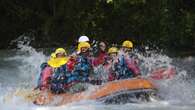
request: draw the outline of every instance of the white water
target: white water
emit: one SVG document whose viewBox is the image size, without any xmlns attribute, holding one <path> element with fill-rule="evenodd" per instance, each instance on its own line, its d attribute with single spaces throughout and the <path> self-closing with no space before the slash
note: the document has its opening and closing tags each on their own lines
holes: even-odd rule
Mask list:
<svg viewBox="0 0 195 110">
<path fill-rule="evenodd" d="M 0 110 L 60 110 L 100 110 L 98 109 L 105 110 L 173 110 L 177 109 L 178 110 L 195 110 L 195 82 L 194 78 L 188 78 L 189 74 L 193 74 L 195 73 L 194 69 L 195 59 L 194 57 L 178 58 L 169 58 L 168 56 L 147 51 L 149 52 L 146 54 L 151 56 L 144 56 L 138 53 L 138 56 L 142 61 L 140 65 L 144 76 L 153 69 L 160 66 L 165 66 L 169 65 L 176 66 L 177 72 L 178 70 L 178 75 L 172 80 L 167 80 L 159 82 L 156 82 L 157 87 L 159 88 L 160 96 L 164 98 L 164 100 L 155 102 L 136 104 L 111 105 L 106 105 L 99 102 L 91 101 L 86 101 L 78 102 L 71 104 L 56 107 L 42 106 L 44 107 L 34 105 L 30 102 L 25 101 L 22 97 L 15 95 L 17 91 L 25 89 L 32 89 L 36 84 L 37 74 L 39 74 L 39 66 L 42 62 L 46 61 L 47 57 L 41 51 L 37 52 L 34 48 L 20 44 L 19 46 L 20 50 L 1 50 L 0 53 Z"/>
</svg>

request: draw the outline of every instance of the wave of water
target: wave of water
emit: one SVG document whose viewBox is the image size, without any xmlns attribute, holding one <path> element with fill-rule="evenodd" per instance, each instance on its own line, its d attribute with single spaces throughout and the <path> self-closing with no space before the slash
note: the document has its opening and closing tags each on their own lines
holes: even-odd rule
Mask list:
<svg viewBox="0 0 195 110">
<path fill-rule="evenodd" d="M 106 105 L 98 102 L 92 101 L 84 101 L 58 107 L 42 107 L 34 105 L 30 102 L 25 101 L 22 97 L 16 95 L 18 91 L 27 90 L 31 90 L 36 84 L 37 77 L 40 71 L 39 66 L 42 62 L 46 61 L 48 57 L 44 55 L 42 51 L 37 51 L 30 46 L 25 46 L 27 45 L 19 44 L 19 49 L 15 50 L 4 50 L 0 51 L 0 102 L 1 110 L 9 110 L 13 109 L 22 110 L 28 109 L 29 110 L 62 110 L 60 109 L 67 110 L 97 110 L 101 109 L 106 110 L 144 110 L 148 109 L 150 110 L 154 109 L 165 110 L 171 110 L 175 109 L 182 110 L 195 110 L 195 91 L 194 86 L 195 82 L 194 78 L 190 78 L 190 80 L 188 76 L 195 73 L 195 71 L 193 70 L 195 59 L 194 57 L 178 58 L 171 58 L 165 55 L 161 54 L 151 51 L 147 51 L 147 54 L 143 55 L 137 52 L 138 57 L 141 61 L 140 65 L 142 72 L 143 70 L 143 75 L 146 75 L 152 71 L 152 70 L 161 66 L 166 66 L 170 65 L 175 67 L 178 73 L 176 77 L 172 80 L 164 80 L 155 83 L 159 89 L 160 94 L 164 99 L 163 101 L 159 101 L 150 103 L 136 104 L 112 105 Z"/>
</svg>

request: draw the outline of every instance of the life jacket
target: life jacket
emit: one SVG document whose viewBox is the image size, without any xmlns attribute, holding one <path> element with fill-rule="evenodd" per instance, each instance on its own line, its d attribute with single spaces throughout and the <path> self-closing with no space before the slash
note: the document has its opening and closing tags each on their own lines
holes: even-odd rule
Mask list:
<svg viewBox="0 0 195 110">
<path fill-rule="evenodd" d="M 89 59 L 85 56 L 81 55 L 80 54 L 76 60 L 76 62 L 73 73 L 71 74 L 76 75 L 78 75 L 78 78 L 80 82 L 85 82 L 89 81 L 89 75 L 92 69 L 92 66 Z"/>
<path fill-rule="evenodd" d="M 133 73 L 134 78 L 136 76 L 141 75 L 140 72 L 141 74 L 140 67 L 139 69 L 137 61 L 133 58 L 130 57 L 126 58 L 124 56 L 124 61 L 126 62 L 128 69 L 130 69 Z"/>
<path fill-rule="evenodd" d="M 41 85 L 41 82 L 42 72 L 44 69 L 45 68 L 49 65 L 47 63 L 43 63 L 40 65 L 41 71 L 40 75 L 39 73 L 37 80 L 38 78 L 37 83 L 37 87 L 38 89 Z"/>
<path fill-rule="evenodd" d="M 114 64 L 114 70 L 116 74 L 117 79 L 122 79 L 131 78 L 136 76 L 139 75 L 140 71 L 138 67 L 134 62 L 132 59 L 126 59 L 124 55 L 120 55 L 122 56 L 118 59 L 118 63 Z"/>
<path fill-rule="evenodd" d="M 52 67 L 48 66 L 47 63 L 43 63 L 41 66 L 41 71 L 38 81 L 38 86 L 37 86 L 40 90 L 44 90 L 49 88 L 50 86 L 50 81 L 53 71 Z"/>
<path fill-rule="evenodd" d="M 65 91 L 67 89 L 65 87 L 67 83 L 66 70 L 66 65 L 63 65 L 59 67 L 54 69 L 54 73 L 52 74 L 51 81 L 51 88 L 50 88 L 52 92 L 57 93 L 61 93 Z"/>
<path fill-rule="evenodd" d="M 114 67 L 113 61 L 108 61 L 113 59 L 111 59 L 111 58 L 107 56 L 104 63 L 103 64 L 103 68 L 106 75 L 108 79 L 106 80 L 108 81 L 112 81 L 117 79 L 116 74 L 117 73 L 113 70 L 115 70 Z"/>
<path fill-rule="evenodd" d="M 112 65 L 107 64 L 103 66 L 105 67 L 103 68 L 107 71 L 108 77 L 108 81 L 112 81 L 117 79 L 116 74 L 114 71 L 114 69 L 110 66 Z"/>
<path fill-rule="evenodd" d="M 70 57 L 70 58 L 67 63 L 66 66 L 67 64 L 67 71 L 72 72 L 76 63 L 76 58 Z"/>
<path fill-rule="evenodd" d="M 95 67 L 99 66 L 99 65 L 104 63 L 106 59 L 107 55 L 106 52 L 102 51 L 100 51 L 97 56 L 98 57 L 94 57 L 92 61 L 93 66 Z"/>
<path fill-rule="evenodd" d="M 69 91 L 69 88 L 73 85 L 79 82 L 79 76 L 76 72 L 70 71 L 67 69 L 67 64 L 64 65 L 55 69 L 51 79 L 52 79 L 51 82 L 51 91 L 54 93 L 63 93 Z"/>
<path fill-rule="evenodd" d="M 114 69 L 116 76 L 117 79 L 124 79 L 132 77 L 132 73 L 133 74 L 131 70 L 129 69 L 128 68 L 126 63 L 124 57 L 122 57 L 118 59 L 118 63 L 114 64 Z"/>
</svg>

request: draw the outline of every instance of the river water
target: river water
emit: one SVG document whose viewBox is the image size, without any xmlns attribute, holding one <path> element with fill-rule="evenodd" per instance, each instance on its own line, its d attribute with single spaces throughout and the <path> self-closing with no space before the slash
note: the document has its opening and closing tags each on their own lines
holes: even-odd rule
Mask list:
<svg viewBox="0 0 195 110">
<path fill-rule="evenodd" d="M 20 49 L 10 50 L 0 50 L 0 110 L 63 110 L 108 110 L 195 110 L 195 80 L 194 76 L 195 72 L 195 57 L 191 56 L 183 57 L 175 57 L 171 58 L 163 54 L 150 51 L 147 55 L 143 55 L 138 53 L 138 56 L 141 61 L 140 67 L 141 67 L 143 75 L 147 75 L 148 71 L 151 71 L 153 68 L 162 66 L 171 65 L 175 67 L 177 71 L 177 75 L 174 79 L 170 80 L 166 80 L 155 82 L 158 87 L 160 96 L 163 97 L 163 101 L 157 101 L 146 103 L 132 104 L 132 103 L 117 105 L 106 105 L 100 102 L 92 101 L 87 101 L 77 102 L 70 104 L 56 107 L 46 106 L 39 106 L 32 104 L 32 102 L 24 100 L 23 97 L 16 95 L 16 92 L 20 92 L 22 90 L 27 90 L 27 89 L 31 90 L 36 84 L 37 77 L 40 71 L 39 66 L 42 62 L 46 61 L 48 57 L 43 53 L 44 49 L 38 51 L 33 48 L 29 46 L 23 46 L 20 46 Z"/>
</svg>

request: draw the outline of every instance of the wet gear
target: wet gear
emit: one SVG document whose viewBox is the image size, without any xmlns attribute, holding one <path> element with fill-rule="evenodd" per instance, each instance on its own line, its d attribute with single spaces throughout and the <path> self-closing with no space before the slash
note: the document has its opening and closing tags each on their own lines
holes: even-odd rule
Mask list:
<svg viewBox="0 0 195 110">
<path fill-rule="evenodd" d="M 69 65 L 70 67 L 70 62 L 68 62 L 68 63 L 59 67 L 54 70 L 54 73 L 51 79 L 52 79 L 51 82 L 51 91 L 54 93 L 58 93 L 69 92 L 69 88 L 73 86 L 75 84 L 81 81 L 79 79 L 79 74 L 77 72 L 73 72 L 73 70 L 68 69 L 70 68 Z"/>
<path fill-rule="evenodd" d="M 68 57 L 65 57 L 61 58 L 52 58 L 47 62 L 49 66 L 54 67 L 52 68 L 57 68 L 67 63 L 69 58 Z"/>
<path fill-rule="evenodd" d="M 56 54 L 54 53 L 52 53 L 50 57 L 50 58 L 54 58 L 52 59 L 56 58 Z"/>
<path fill-rule="evenodd" d="M 93 67 L 96 67 L 104 63 L 106 59 L 107 55 L 108 54 L 104 51 L 99 51 L 98 56 L 94 58 L 93 59 L 92 61 Z"/>
<path fill-rule="evenodd" d="M 88 42 L 89 40 L 90 39 L 86 36 L 80 36 L 78 41 L 79 43 L 82 42 Z"/>
<path fill-rule="evenodd" d="M 112 60 L 111 63 L 108 63 L 104 65 L 104 68 L 107 69 L 109 77 L 108 78 L 109 81 L 115 80 L 124 79 L 135 77 L 139 75 L 140 75 L 140 71 L 138 67 L 135 62 L 131 59 L 126 59 L 123 54 L 121 57 L 116 60 L 118 60 L 117 62 L 113 62 L 113 60 L 114 59 L 110 59 L 108 60 Z"/>
<path fill-rule="evenodd" d="M 130 58 L 125 58 L 125 57 L 123 54 L 119 59 L 119 64 L 123 67 L 127 68 L 127 71 L 131 71 L 132 73 L 132 77 L 134 77 L 140 75 L 140 70 L 138 66 L 136 61 L 134 59 Z"/>
<path fill-rule="evenodd" d="M 42 71 L 49 65 L 47 63 L 43 63 L 40 65 L 41 71 L 41 72 L 38 77 L 37 79 L 38 79 L 36 88 L 34 89 L 39 89 L 41 86 Z"/>
<path fill-rule="evenodd" d="M 59 49 L 56 49 L 55 53 L 56 55 L 60 53 L 64 53 L 66 56 L 67 54 L 65 50 L 66 49 L 61 48 L 57 48 Z"/>
<path fill-rule="evenodd" d="M 133 44 L 132 41 L 127 40 L 122 43 L 122 47 L 131 48 L 133 48 Z"/>
<path fill-rule="evenodd" d="M 123 55 L 120 59 L 119 57 L 119 62 L 114 65 L 114 69 L 116 76 L 115 75 L 116 79 L 121 79 L 132 78 L 133 77 L 133 73 L 131 69 L 129 68 L 128 67 L 127 60 L 126 62 L 124 57 Z"/>
<path fill-rule="evenodd" d="M 72 57 L 71 56 L 67 63 L 67 71 L 72 72 L 74 69 L 74 67 L 76 63 L 76 58 Z"/>
<path fill-rule="evenodd" d="M 53 93 L 62 93 L 66 91 L 66 88 L 65 87 L 67 83 L 66 70 L 66 65 L 63 65 L 57 68 L 55 68 L 54 72 L 51 78 L 51 88 L 50 88 Z"/>
<path fill-rule="evenodd" d="M 84 48 L 90 48 L 92 46 L 87 42 L 80 42 L 78 45 L 78 52 L 81 52 L 81 49 Z"/>
<path fill-rule="evenodd" d="M 114 53 L 118 53 L 118 48 L 114 47 L 111 47 L 110 49 L 109 47 L 108 54 Z"/>
<path fill-rule="evenodd" d="M 41 72 L 38 80 L 38 84 L 37 88 L 41 89 L 39 90 L 44 90 L 49 88 L 50 86 L 50 82 L 49 84 L 52 74 L 53 74 L 53 70 L 52 67 L 48 66 L 47 63 L 43 63 L 41 66 Z"/>
<path fill-rule="evenodd" d="M 76 64 L 74 68 L 73 74 L 75 74 L 79 76 L 79 81 L 82 82 L 88 82 L 89 80 L 89 76 L 92 70 L 92 66 L 91 63 L 88 58 L 82 55 L 78 56 L 78 57 L 76 61 Z"/>
</svg>

